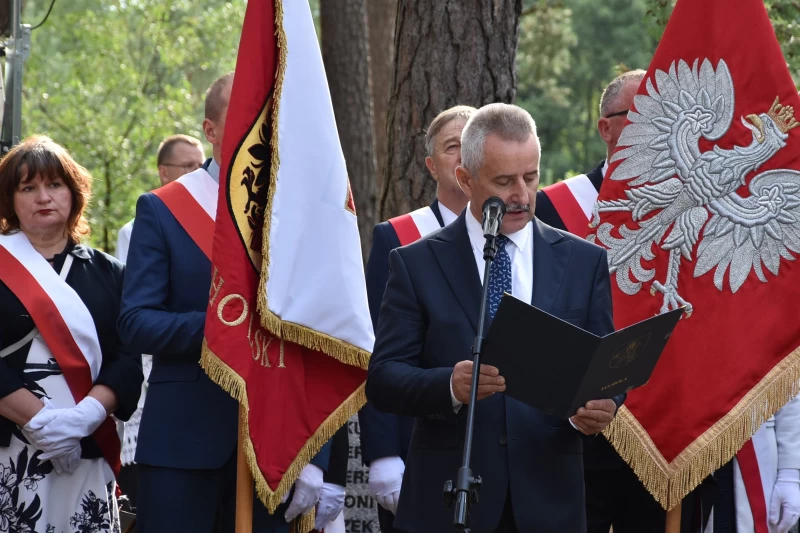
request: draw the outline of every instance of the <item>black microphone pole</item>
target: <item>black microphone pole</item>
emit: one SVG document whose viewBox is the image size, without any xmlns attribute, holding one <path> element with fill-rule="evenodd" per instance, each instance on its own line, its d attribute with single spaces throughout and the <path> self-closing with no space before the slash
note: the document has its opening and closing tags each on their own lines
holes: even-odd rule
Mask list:
<svg viewBox="0 0 800 533">
<path fill-rule="evenodd" d="M 458 469 L 455 483 L 451 480 L 446 482 L 444 488 L 445 502 L 449 507 L 455 503 L 454 524 L 456 531 L 470 532 L 468 526 L 470 504 L 478 502 L 478 495 L 482 480 L 480 476 L 473 473 L 470 467 L 478 384 L 479 384 L 481 355 L 490 277 L 490 268 L 496 253 L 496 239 L 505 211 L 505 203 L 497 197 L 491 197 L 483 203 L 483 227 L 485 239 L 484 254 L 485 263 L 480 311 L 477 333 L 472 346 L 473 362 L 473 370 L 467 418 L 462 466 Z"/>
</svg>

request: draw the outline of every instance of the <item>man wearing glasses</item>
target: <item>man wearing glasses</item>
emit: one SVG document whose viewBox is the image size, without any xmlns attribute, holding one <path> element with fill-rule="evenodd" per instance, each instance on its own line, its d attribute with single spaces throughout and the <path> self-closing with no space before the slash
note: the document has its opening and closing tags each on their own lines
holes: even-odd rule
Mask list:
<svg viewBox="0 0 800 533">
<path fill-rule="evenodd" d="M 608 533 L 612 525 L 614 533 L 634 533 L 664 531 L 666 513 L 644 487 L 631 469 L 603 436 L 599 435 L 584 447 L 584 472 L 586 496 L 587 533 Z M 587 174 L 576 176 L 539 190 L 537 194 L 535 217 L 549 225 L 585 237 L 588 233 L 588 224 L 612 155 L 626 122 L 626 118 L 642 80 L 647 73 L 643 70 L 633 70 L 618 76 L 605 89 L 600 100 L 600 117 L 597 123 L 598 133 L 607 146 L 607 158 Z"/>
<path fill-rule="evenodd" d="M 184 175 L 194 171 L 201 167 L 205 161 L 204 149 L 201 141 L 194 137 L 180 134 L 167 137 L 160 143 L 157 154 L 157 165 L 159 178 L 162 186 L 174 181 Z M 131 233 L 134 221 L 130 220 L 118 232 L 117 246 L 115 255 L 117 259 L 124 263 L 126 262 Z"/>
<path fill-rule="evenodd" d="M 607 158 L 591 171 L 554 184 L 539 190 L 537 195 L 535 216 L 540 220 L 553 227 L 584 237 L 588 234 L 588 225 L 600 188 L 608 167 L 608 161 L 612 156 L 625 123 L 628 111 L 632 105 L 639 86 L 646 73 L 644 70 L 633 70 L 622 74 L 609 83 L 602 94 L 600 104 L 600 117 L 597 123 L 597 131 L 607 147 Z"/>
</svg>

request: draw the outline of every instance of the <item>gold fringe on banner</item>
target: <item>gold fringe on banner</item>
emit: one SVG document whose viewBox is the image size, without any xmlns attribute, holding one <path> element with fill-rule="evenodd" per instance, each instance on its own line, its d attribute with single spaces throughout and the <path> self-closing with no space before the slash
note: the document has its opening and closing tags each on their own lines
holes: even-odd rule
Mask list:
<svg viewBox="0 0 800 533">
<path fill-rule="evenodd" d="M 212 351 L 204 340 L 200 364 L 208 376 L 242 405 L 244 435 L 244 443 L 247 462 L 254 480 L 256 492 L 259 499 L 267 508 L 273 514 L 284 496 L 288 493 L 303 469 L 319 451 L 326 442 L 331 439 L 335 432 L 347 422 L 366 402 L 365 385 L 363 384 L 352 393 L 320 426 L 301 449 L 282 477 L 275 492 L 270 488 L 259 468 L 249 430 L 249 406 L 246 386 L 244 380 Z M 295 525 L 297 533 L 307 533 L 313 529 L 314 523 L 313 512 L 299 519 L 300 523 Z"/>
<path fill-rule="evenodd" d="M 666 461 L 642 426 L 629 410 L 623 405 L 613 422 L 603 433 L 621 456 L 631 467 L 647 489 L 664 508 L 669 510 L 680 504 L 683 498 L 709 475 L 731 460 L 742 447 L 768 419 L 800 392 L 800 348 L 796 348 L 767 374 L 729 413 L 687 447 L 670 464 Z"/>
<path fill-rule="evenodd" d="M 270 140 L 272 159 L 270 163 L 270 183 L 265 211 L 262 244 L 262 261 L 258 291 L 258 310 L 260 314 L 262 326 L 280 338 L 326 354 L 345 364 L 358 367 L 366 370 L 370 356 L 369 352 L 347 342 L 299 324 L 285 321 L 269 310 L 266 293 L 270 259 L 269 244 L 272 213 L 280 163 L 279 144 L 279 117 L 281 97 L 285 78 L 287 55 L 287 40 L 282 23 L 284 14 L 282 0 L 275 0 L 275 17 L 276 35 L 279 51 L 279 55 L 273 99 L 272 131 Z"/>
</svg>

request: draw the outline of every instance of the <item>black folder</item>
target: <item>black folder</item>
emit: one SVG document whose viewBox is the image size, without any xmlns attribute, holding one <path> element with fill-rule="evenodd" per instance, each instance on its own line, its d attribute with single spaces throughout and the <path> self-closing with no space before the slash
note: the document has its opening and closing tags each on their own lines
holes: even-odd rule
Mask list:
<svg viewBox="0 0 800 533">
<path fill-rule="evenodd" d="M 483 345 L 482 363 L 497 367 L 507 383 L 505 394 L 554 416 L 564 419 L 571 417 L 590 400 L 611 398 L 645 384 L 649 379 L 664 348 L 683 312 L 679 309 L 655 316 L 602 337 L 597 336 L 561 319 L 506 294 L 502 299 Z"/>
</svg>

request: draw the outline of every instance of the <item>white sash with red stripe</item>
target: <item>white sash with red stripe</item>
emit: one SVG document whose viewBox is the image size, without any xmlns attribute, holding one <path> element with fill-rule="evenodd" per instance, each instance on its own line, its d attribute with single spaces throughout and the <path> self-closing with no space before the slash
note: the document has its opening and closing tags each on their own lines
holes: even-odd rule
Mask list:
<svg viewBox="0 0 800 533">
<path fill-rule="evenodd" d="M 588 224 L 591 218 L 594 205 L 598 197 L 598 193 L 591 181 L 586 175 L 581 174 L 541 189 L 550 200 L 562 221 L 569 232 L 581 237 L 586 237 L 589 230 Z"/>
<path fill-rule="evenodd" d="M 398 236 L 401 246 L 410 244 L 431 233 L 442 228 L 439 222 L 430 206 L 426 206 L 404 215 L 399 216 L 389 220 L 390 223 Z"/>
<path fill-rule="evenodd" d="M 3 357 L 15 352 L 30 341 L 31 345 L 26 358 L 25 371 L 29 382 L 35 382 L 38 396 L 46 395 L 57 408 L 69 408 L 85 397 L 98 376 L 102 362 L 102 353 L 94 321 L 87 307 L 75 291 L 64 281 L 74 258 L 68 254 L 60 276 L 32 246 L 23 233 L 0 236 L 0 280 L 19 298 L 37 327 L 22 340 L 0 352 Z M 58 475 L 34 458 L 41 452 L 13 434 L 8 447 L 0 449 L 0 468 L 26 483 L 18 484 L 14 505 L 40 505 L 41 516 L 30 518 L 36 531 L 44 531 L 46 526 L 54 527 L 56 531 L 71 531 L 70 520 L 83 512 L 85 503 L 95 498 L 105 512 L 101 518 L 113 523 L 116 518 L 113 470 L 119 466 L 119 443 L 113 422 L 108 418 L 93 435 L 106 458 L 82 459 L 73 474 Z"/>
<path fill-rule="evenodd" d="M 173 182 L 153 191 L 163 202 L 186 232 L 210 260 L 211 260 L 214 229 L 218 197 L 218 185 L 205 169 L 201 168 L 193 172 L 185 175 Z"/>
</svg>

